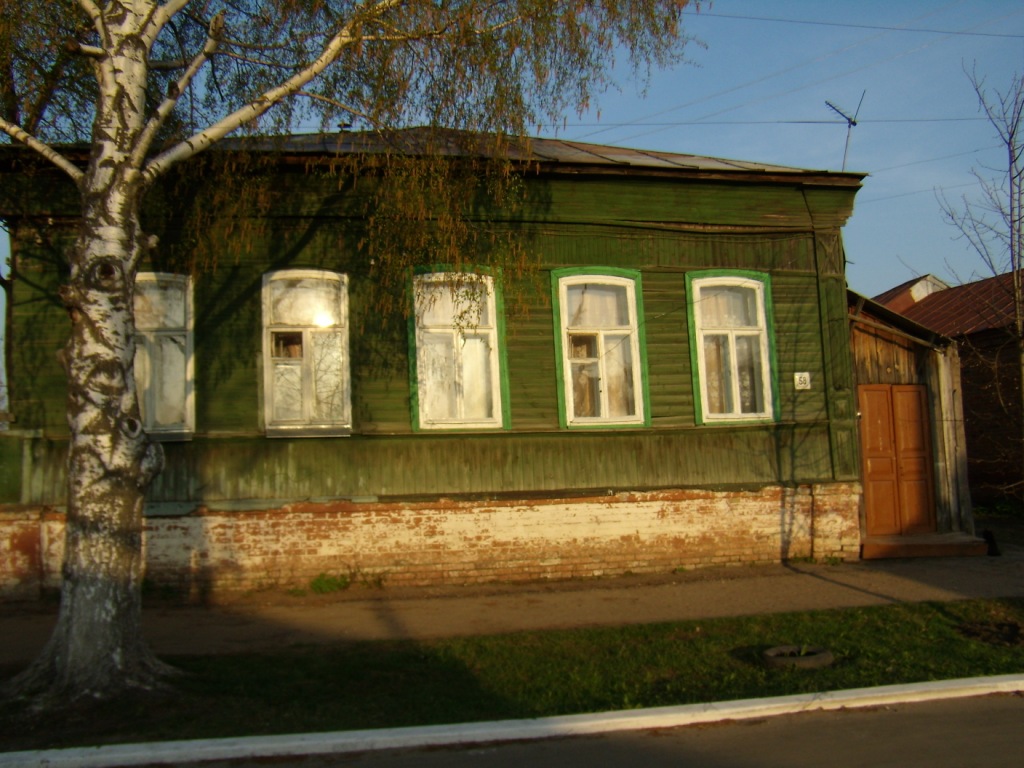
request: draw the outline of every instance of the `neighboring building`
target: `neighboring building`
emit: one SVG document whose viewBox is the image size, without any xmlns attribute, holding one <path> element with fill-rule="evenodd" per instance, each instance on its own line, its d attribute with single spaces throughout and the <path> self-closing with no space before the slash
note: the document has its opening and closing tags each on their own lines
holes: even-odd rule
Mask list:
<svg viewBox="0 0 1024 768">
<path fill-rule="evenodd" d="M 963 404 L 971 493 L 976 504 L 992 504 L 1008 498 L 1024 499 L 1024 416 L 1021 391 L 1021 349 L 1016 327 L 1013 272 L 958 286 L 920 292 L 918 285 L 936 282 L 929 275 L 887 292 L 878 298 L 891 307 L 902 305 L 901 313 L 918 324 L 958 341 L 962 364 Z"/>
<path fill-rule="evenodd" d="M 956 343 L 866 298 L 850 292 L 849 297 L 852 348 L 859 409 L 863 500 L 862 557 L 867 558 L 930 555 L 986 554 L 985 542 L 974 537 L 960 393 L 960 362 Z"/>
<path fill-rule="evenodd" d="M 932 275 L 927 275 L 910 280 L 874 297 L 873 301 L 895 312 L 900 313 L 933 293 L 947 289 L 949 285 Z"/>
<path fill-rule="evenodd" d="M 140 276 L 136 298 L 143 418 L 151 434 L 164 442 L 168 464 L 149 492 L 146 541 L 148 578 L 198 591 L 302 582 L 321 572 L 359 572 L 393 583 L 466 582 L 669 570 L 711 564 L 774 562 L 800 557 L 857 559 L 861 543 L 858 431 L 841 234 L 863 175 L 535 139 L 525 160 L 528 211 L 491 213 L 488 220 L 520 237 L 537 265 L 520 279 L 491 268 L 485 256 L 465 255 L 471 277 L 443 265 L 409 276 L 408 326 L 399 313 L 381 314 L 364 300 L 368 271 L 355 252 L 362 222 L 347 215 L 345 190 L 326 169 L 338 153 L 373 150 L 363 134 L 295 137 L 275 154 L 264 192 L 271 212 L 251 234 L 214 246 L 196 242 L 195 263 L 214 265 L 190 277 L 160 259 L 186 236 L 170 229 Z M 9 149 L 0 158 L 0 211 L 12 234 L 11 428 L 0 435 L 0 519 L 13 553 L 0 577 L 9 592 L 54 584 L 59 574 L 66 437 L 64 379 L 56 358 L 67 328 L 56 290 L 62 277 L 61 252 L 74 230 L 74 197 L 60 175 Z"/>
</svg>

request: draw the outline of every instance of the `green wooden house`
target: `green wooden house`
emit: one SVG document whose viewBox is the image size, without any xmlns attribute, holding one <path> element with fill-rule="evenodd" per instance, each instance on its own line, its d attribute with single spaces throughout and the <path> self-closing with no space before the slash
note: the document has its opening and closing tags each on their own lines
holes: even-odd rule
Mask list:
<svg viewBox="0 0 1024 768">
<path fill-rule="evenodd" d="M 863 176 L 537 138 L 522 155 L 526 206 L 487 213 L 492 226 L 514 234 L 533 264 L 519 275 L 499 268 L 484 254 L 466 254 L 458 269 L 442 264 L 410 271 L 405 305 L 385 314 L 367 299 L 371 271 L 360 259 L 349 188 L 323 169 L 339 156 L 369 149 L 363 134 L 295 137 L 272 152 L 260 227 L 239 226 L 210 253 L 195 254 L 196 270 L 177 269 L 168 252 L 211 247 L 169 227 L 137 284 L 138 349 L 136 364 L 146 428 L 166 449 L 167 464 L 148 496 L 146 541 L 148 577 L 195 591 L 302 582 L 319 573 L 362 573 L 393 583 L 465 582 L 669 570 L 710 564 L 776 562 L 796 557 L 856 559 L 861 536 L 858 434 L 841 232 Z M 8 316 L 9 423 L 0 433 L 0 525 L 13 553 L 0 578 L 8 592 L 51 585 L 59 575 L 66 434 L 63 377 L 56 358 L 68 325 L 55 293 L 65 271 L 62 252 L 74 230 L 74 198 L 59 176 L 10 149 L 3 156 L 2 216 L 11 234 L 13 264 Z M 173 208 L 173 195 L 153 196 Z"/>
</svg>

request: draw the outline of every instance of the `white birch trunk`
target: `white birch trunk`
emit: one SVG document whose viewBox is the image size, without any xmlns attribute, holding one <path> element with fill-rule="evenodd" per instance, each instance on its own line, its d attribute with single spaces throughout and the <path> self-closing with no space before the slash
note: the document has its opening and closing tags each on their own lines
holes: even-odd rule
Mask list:
<svg viewBox="0 0 1024 768">
<path fill-rule="evenodd" d="M 65 558 L 58 625 L 41 655 L 14 683 L 16 690 L 61 698 L 106 697 L 129 688 L 152 688 L 167 669 L 150 652 L 141 634 L 142 516 L 145 490 L 162 465 L 163 451 L 149 440 L 142 428 L 134 379 L 134 328 L 133 295 L 136 267 L 146 239 L 140 229 L 138 213 L 143 191 L 139 170 L 132 161 L 133 149 L 143 125 L 148 52 L 137 36 L 122 33 L 107 39 L 107 58 L 97 65 L 101 91 L 89 165 L 80 179 L 83 217 L 72 256 L 70 280 L 60 291 L 71 320 L 71 334 L 62 356 L 68 379 L 68 419 L 71 436 L 67 467 L 68 493 Z M 117 25 L 120 30 L 139 28 L 130 18 Z"/>
</svg>

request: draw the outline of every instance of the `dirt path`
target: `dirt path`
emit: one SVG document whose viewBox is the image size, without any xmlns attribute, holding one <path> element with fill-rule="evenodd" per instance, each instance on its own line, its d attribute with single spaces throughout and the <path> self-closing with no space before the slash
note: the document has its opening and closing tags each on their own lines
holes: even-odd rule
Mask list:
<svg viewBox="0 0 1024 768">
<path fill-rule="evenodd" d="M 164 655 L 230 653 L 302 644 L 390 638 L 417 638 L 500 633 L 540 629 L 655 622 L 890 603 L 1024 595 L 1024 548 L 1010 545 L 1001 557 L 987 557 L 878 561 L 830 566 L 807 563 L 706 569 L 676 574 L 523 584 L 411 589 L 356 587 L 329 595 L 296 595 L 281 591 L 253 593 L 209 606 L 183 606 L 151 601 L 144 610 L 144 629 L 157 652 Z M 34 603 L 0 603 L 0 665 L 19 665 L 31 659 L 50 635 L 56 607 Z"/>
</svg>

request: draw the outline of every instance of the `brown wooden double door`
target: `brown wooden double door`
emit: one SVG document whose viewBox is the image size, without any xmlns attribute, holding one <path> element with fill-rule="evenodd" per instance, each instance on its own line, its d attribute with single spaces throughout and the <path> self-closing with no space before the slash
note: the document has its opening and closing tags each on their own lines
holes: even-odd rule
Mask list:
<svg viewBox="0 0 1024 768">
<path fill-rule="evenodd" d="M 931 446 L 927 393 L 923 385 L 860 385 L 858 390 L 861 419 L 861 438 L 866 527 L 866 535 L 899 535 L 927 533 L 936 531 Z"/>
</svg>

